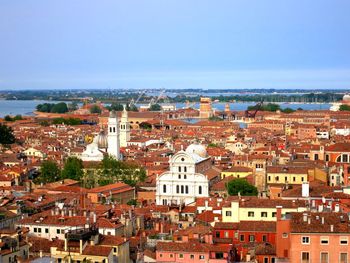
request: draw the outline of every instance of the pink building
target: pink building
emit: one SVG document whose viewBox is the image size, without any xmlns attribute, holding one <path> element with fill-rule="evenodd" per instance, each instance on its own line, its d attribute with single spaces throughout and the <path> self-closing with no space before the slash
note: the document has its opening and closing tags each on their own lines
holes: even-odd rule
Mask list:
<svg viewBox="0 0 350 263">
<path fill-rule="evenodd" d="M 173 262 L 190 263 L 194 262 L 217 263 L 226 263 L 229 251 L 231 247 L 226 245 L 218 246 L 208 244 L 204 243 L 200 243 L 196 241 L 192 241 L 187 243 L 169 242 L 158 242 L 157 245 L 156 257 L 156 261 L 161 263 L 166 262 Z"/>
<path fill-rule="evenodd" d="M 279 259 L 288 258 L 291 263 L 297 262 L 308 263 L 314 262 L 329 263 L 337 262 L 344 263 L 349 262 L 350 252 L 349 241 L 350 243 L 350 220 L 346 213 L 312 213 L 291 213 L 290 218 L 283 219 L 278 215 L 277 227 L 276 254 Z"/>
</svg>

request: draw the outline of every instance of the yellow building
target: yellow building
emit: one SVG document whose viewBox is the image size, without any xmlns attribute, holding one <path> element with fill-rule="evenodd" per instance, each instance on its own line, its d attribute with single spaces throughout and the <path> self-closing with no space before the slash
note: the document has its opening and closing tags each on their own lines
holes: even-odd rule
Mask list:
<svg viewBox="0 0 350 263">
<path fill-rule="evenodd" d="M 271 167 L 267 167 L 267 184 L 301 184 L 305 182 L 309 181 L 309 169 L 306 167 L 284 166 L 269 166 Z"/>
<path fill-rule="evenodd" d="M 222 222 L 236 222 L 245 221 L 276 221 L 277 209 L 276 207 L 282 207 L 282 215 L 293 212 L 299 212 L 306 211 L 305 202 L 298 201 L 286 200 L 266 199 L 255 197 L 241 197 L 243 198 L 238 198 L 223 206 L 222 211 Z"/>
<path fill-rule="evenodd" d="M 223 179 L 227 177 L 231 176 L 235 178 L 244 178 L 253 173 L 253 169 L 252 169 L 248 167 L 238 166 L 234 166 L 230 168 L 221 172 L 221 179 Z"/>
</svg>

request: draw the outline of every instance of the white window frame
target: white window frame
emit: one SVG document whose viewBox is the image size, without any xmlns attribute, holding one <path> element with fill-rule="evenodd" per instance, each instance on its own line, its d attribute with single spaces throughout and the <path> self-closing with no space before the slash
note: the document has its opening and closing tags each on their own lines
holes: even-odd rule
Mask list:
<svg viewBox="0 0 350 263">
<path fill-rule="evenodd" d="M 300 258 L 300 262 L 303 262 L 303 253 L 308 253 L 309 257 L 309 263 L 311 262 L 311 255 L 310 251 L 301 251 Z"/>
<path fill-rule="evenodd" d="M 341 254 L 346 254 L 346 263 L 350 262 L 349 261 L 348 258 L 348 254 L 349 253 L 345 252 L 340 251 L 339 254 L 339 262 L 341 262 Z"/>
<path fill-rule="evenodd" d="M 329 263 L 329 252 L 327 251 L 320 251 L 320 263 L 322 259 L 321 254 L 322 256 L 322 252 L 323 253 L 327 254 L 327 262 L 325 263 Z"/>
<path fill-rule="evenodd" d="M 329 237 L 325 236 L 321 236 L 320 239 L 320 244 L 323 245 L 329 245 Z M 322 241 L 327 241 L 327 243 L 322 243 Z"/>
<path fill-rule="evenodd" d="M 302 236 L 301 239 L 301 243 L 304 244 L 310 244 L 311 242 L 310 243 L 311 239 L 310 241 L 310 236 Z M 308 242 L 303 242 L 303 238 L 308 238 Z"/>
<path fill-rule="evenodd" d="M 347 246 L 348 244 L 348 237 L 344 236 L 341 236 L 339 239 L 339 244 L 343 246 Z M 345 241 L 346 241 L 346 244 L 343 244 L 340 242 Z"/>
</svg>

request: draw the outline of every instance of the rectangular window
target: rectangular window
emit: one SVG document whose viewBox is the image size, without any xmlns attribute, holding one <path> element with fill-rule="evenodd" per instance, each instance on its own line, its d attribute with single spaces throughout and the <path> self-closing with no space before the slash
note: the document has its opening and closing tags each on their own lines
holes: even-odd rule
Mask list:
<svg viewBox="0 0 350 263">
<path fill-rule="evenodd" d="M 348 263 L 348 254 L 346 253 L 340 253 L 340 263 Z"/>
<path fill-rule="evenodd" d="M 41 233 L 41 228 L 38 228 L 38 233 Z"/>
<path fill-rule="evenodd" d="M 261 217 L 267 217 L 267 212 L 261 212 Z"/>
<path fill-rule="evenodd" d="M 268 236 L 264 235 L 263 234 L 262 239 L 263 242 L 267 242 L 267 237 Z"/>
<path fill-rule="evenodd" d="M 321 237 L 320 242 L 322 245 L 328 245 L 329 241 L 329 238 L 327 237 Z"/>
<path fill-rule="evenodd" d="M 277 213 L 278 212 L 272 212 L 272 217 L 276 217 Z"/>
<path fill-rule="evenodd" d="M 36 233 L 37 232 L 37 228 L 34 228 L 34 232 Z"/>
<path fill-rule="evenodd" d="M 265 263 L 269 263 L 269 258 L 265 257 L 264 256 L 264 261 L 263 262 Z"/>
<path fill-rule="evenodd" d="M 182 258 L 180 259 L 184 258 L 183 254 L 179 254 L 179 258 Z"/>
<path fill-rule="evenodd" d="M 170 258 L 173 258 L 173 254 L 170 254 Z"/>
<path fill-rule="evenodd" d="M 300 262 L 305 263 L 310 263 L 310 256 L 309 252 L 302 252 L 302 256 L 301 257 L 302 261 Z"/>
<path fill-rule="evenodd" d="M 45 228 L 45 233 L 49 233 L 49 229 L 47 228 Z"/>
<path fill-rule="evenodd" d="M 226 211 L 226 216 L 231 216 L 231 214 L 232 216 L 231 211 Z"/>
<path fill-rule="evenodd" d="M 229 237 L 229 235 L 228 231 L 225 231 L 224 233 L 224 237 L 227 238 Z"/>
<path fill-rule="evenodd" d="M 320 262 L 323 263 L 328 263 L 328 252 L 321 252 L 321 257 Z"/>
<path fill-rule="evenodd" d="M 255 236 L 253 235 L 249 235 L 249 240 L 250 242 L 254 242 L 255 240 Z"/>
<path fill-rule="evenodd" d="M 310 244 L 310 237 L 308 236 L 304 236 L 300 239 L 302 239 L 302 244 Z"/>
<path fill-rule="evenodd" d="M 348 238 L 346 237 L 340 237 L 340 245 L 347 245 L 348 243 Z"/>
<path fill-rule="evenodd" d="M 218 231 L 216 231 L 216 238 L 220 238 L 220 232 Z"/>
<path fill-rule="evenodd" d="M 244 242 L 244 239 L 245 241 L 244 235 L 240 235 L 240 241 L 243 242 Z"/>
<path fill-rule="evenodd" d="M 57 229 L 56 232 L 58 234 L 60 234 L 60 229 Z"/>
<path fill-rule="evenodd" d="M 194 255 L 190 255 L 190 259 L 194 259 Z"/>
<path fill-rule="evenodd" d="M 199 258 L 200 259 L 205 259 L 205 256 L 204 255 L 200 255 Z"/>
<path fill-rule="evenodd" d="M 254 217 L 254 212 L 252 211 L 248 211 L 248 217 Z"/>
</svg>

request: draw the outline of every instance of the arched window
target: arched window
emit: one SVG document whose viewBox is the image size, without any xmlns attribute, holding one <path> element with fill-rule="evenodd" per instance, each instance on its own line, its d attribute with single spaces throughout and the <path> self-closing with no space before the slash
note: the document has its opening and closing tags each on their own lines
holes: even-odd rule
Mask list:
<svg viewBox="0 0 350 263">
<path fill-rule="evenodd" d="M 115 132 L 115 127 L 113 127 L 113 132 Z"/>
<path fill-rule="evenodd" d="M 184 187 L 185 186 L 181 185 L 181 192 L 183 195 L 184 191 Z"/>
<path fill-rule="evenodd" d="M 198 191 L 201 196 L 202 193 L 202 186 L 199 186 L 199 191 Z"/>
<path fill-rule="evenodd" d="M 179 166 L 178 169 L 179 172 L 181 172 L 181 166 Z"/>
<path fill-rule="evenodd" d="M 177 185 L 176 188 L 176 193 L 179 193 L 179 185 Z"/>
<path fill-rule="evenodd" d="M 185 191 L 187 195 L 189 192 L 188 184 L 187 186 L 186 184 Z"/>
<path fill-rule="evenodd" d="M 184 172 L 187 172 L 187 167 L 185 165 L 184 170 Z"/>
<path fill-rule="evenodd" d="M 339 155 L 336 160 L 336 162 L 341 162 L 341 155 Z"/>
<path fill-rule="evenodd" d="M 166 193 L 166 185 L 163 185 L 163 193 Z"/>
<path fill-rule="evenodd" d="M 184 178 L 185 179 L 187 179 L 187 175 L 185 173 Z"/>
<path fill-rule="evenodd" d="M 110 130 L 111 133 L 112 131 L 112 127 L 111 126 L 109 130 Z"/>
</svg>

